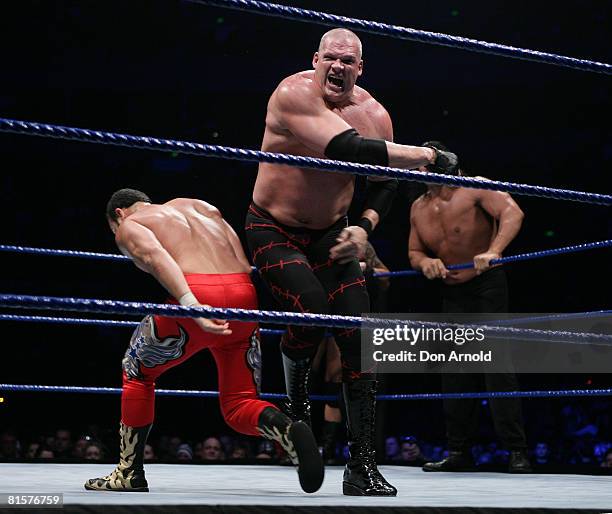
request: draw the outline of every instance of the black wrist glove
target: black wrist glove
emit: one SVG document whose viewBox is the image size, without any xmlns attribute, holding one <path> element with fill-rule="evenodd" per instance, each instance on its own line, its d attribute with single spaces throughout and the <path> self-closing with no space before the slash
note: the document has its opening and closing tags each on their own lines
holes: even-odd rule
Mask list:
<svg viewBox="0 0 612 514">
<path fill-rule="evenodd" d="M 373 230 L 373 226 L 371 221 L 366 217 L 362 217 L 355 225 L 360 227 L 364 229 L 369 237 L 371 234 Z"/>
<path fill-rule="evenodd" d="M 451 175 L 459 175 L 459 164 L 457 155 L 451 152 L 441 150 L 430 144 L 426 143 L 423 146 L 433 149 L 436 154 L 436 158 L 433 164 L 426 166 L 426 168 L 429 172 Z"/>
</svg>

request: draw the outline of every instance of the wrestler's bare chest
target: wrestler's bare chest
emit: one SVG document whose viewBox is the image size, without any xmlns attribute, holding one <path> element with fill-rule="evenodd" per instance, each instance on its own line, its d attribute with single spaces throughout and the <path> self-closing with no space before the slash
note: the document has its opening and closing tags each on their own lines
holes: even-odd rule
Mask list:
<svg viewBox="0 0 612 514">
<path fill-rule="evenodd" d="M 361 103 L 359 104 L 352 104 L 342 108 L 335 107 L 330 109 L 337 114 L 352 127 L 362 136 L 383 138 L 383 134 L 376 124 L 376 118 L 372 110 L 368 108 L 367 104 Z"/>
<path fill-rule="evenodd" d="M 487 244 L 491 237 L 494 230 L 494 224 L 492 219 L 475 201 L 473 197 L 473 190 L 461 188 L 453 191 L 446 200 L 438 197 L 429 198 L 421 205 L 415 218 L 415 225 L 424 244 L 437 255 L 442 258 L 453 256 L 457 253 L 473 252 L 475 247 L 480 248 L 483 244 Z"/>
</svg>

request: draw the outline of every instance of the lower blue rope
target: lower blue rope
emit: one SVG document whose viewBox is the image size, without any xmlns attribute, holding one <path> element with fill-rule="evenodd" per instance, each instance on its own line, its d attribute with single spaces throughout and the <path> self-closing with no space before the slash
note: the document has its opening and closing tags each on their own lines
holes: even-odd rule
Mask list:
<svg viewBox="0 0 612 514">
<path fill-rule="evenodd" d="M 0 321 L 17 321 L 41 323 L 68 324 L 96 326 L 123 326 L 131 328 L 138 326 L 140 322 L 132 321 L 79 318 L 54 317 L 42 316 L 0 314 Z M 591 311 L 572 313 L 565 313 L 553 314 L 542 316 L 534 316 L 486 322 L 492 325 L 511 325 L 519 323 L 528 323 L 550 321 L 557 321 L 583 319 L 608 318 L 612 315 L 612 310 L 600 310 L 596 311 Z M 260 328 L 261 335 L 283 335 L 286 330 Z M 325 335 L 334 335 L 330 333 Z"/>
<path fill-rule="evenodd" d="M 252 321 L 276 324 L 293 324 L 305 326 L 322 326 L 340 328 L 357 328 L 361 329 L 403 326 L 408 326 L 441 329 L 462 327 L 456 324 L 381 318 L 272 311 L 263 311 L 232 308 L 192 307 L 170 304 L 158 304 L 109 300 L 5 294 L 0 294 L 0 306 L 22 308 L 92 312 L 133 315 L 154 314 L 171 317 L 213 318 L 240 321 Z M 531 341 L 565 342 L 577 344 L 597 344 L 608 345 L 612 344 L 612 335 L 583 332 L 557 331 L 481 325 L 487 338 L 517 340 L 524 342 Z"/>
<path fill-rule="evenodd" d="M 495 259 L 490 262 L 491 265 L 510 263 L 557 255 L 603 248 L 607 248 L 612 247 L 612 240 L 605 240 L 558 248 L 532 252 L 503 257 L 499 259 Z M 394 277 L 423 275 L 421 271 L 413 270 L 401 270 L 399 271 L 393 271 L 389 272 L 375 273 L 374 277 L 380 278 L 383 277 Z M 445 266 L 449 270 L 471 269 L 475 267 L 473 262 L 465 263 Z"/>
<path fill-rule="evenodd" d="M 495 392 L 438 393 L 399 394 L 383 395 L 377 395 L 377 400 L 429 400 L 452 399 L 465 399 L 474 398 L 479 399 L 502 398 L 550 398 L 573 397 L 608 396 L 612 395 L 612 388 L 583 390 L 581 389 Z M 0 390 L 14 392 L 43 392 L 66 393 L 106 394 L 121 394 L 122 388 L 102 387 L 37 385 L 14 384 L 0 384 Z M 209 398 L 218 397 L 219 393 L 215 391 L 156 389 L 155 394 L 161 396 L 204 397 Z M 279 393 L 263 393 L 259 396 L 263 399 L 284 399 L 287 395 Z M 310 395 L 311 400 L 333 400 L 338 398 L 332 395 Z"/>
<path fill-rule="evenodd" d="M 98 319 L 74 318 L 39 316 L 11 315 L 12 314 L 0 314 L 0 321 L 17 321 L 62 324 L 68 324 L 92 326 L 121 326 L 134 328 L 141 323 L 137 321 L 112 320 Z M 259 328 L 262 335 L 280 335 L 284 334 L 285 330 Z"/>
</svg>

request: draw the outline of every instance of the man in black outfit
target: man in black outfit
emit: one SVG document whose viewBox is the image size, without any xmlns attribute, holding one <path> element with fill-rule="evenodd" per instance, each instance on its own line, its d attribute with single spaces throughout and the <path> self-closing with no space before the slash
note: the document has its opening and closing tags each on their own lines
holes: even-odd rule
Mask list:
<svg viewBox="0 0 612 514">
<path fill-rule="evenodd" d="M 409 258 L 413 268 L 420 271 L 429 279 L 442 278 L 443 313 L 508 313 L 508 290 L 505 272 L 500 265 L 490 267 L 490 261 L 501 257 L 503 251 L 519 232 L 524 214 L 508 193 L 494 191 L 445 186 L 429 185 L 427 191 L 413 203 L 410 214 L 411 228 L 409 243 Z M 426 471 L 466 471 L 474 468 L 470 446 L 478 428 L 479 399 L 450 399 L 444 401 L 449 451 L 449 457 L 439 462 L 426 463 L 422 468 Z M 496 433 L 511 453 L 509 472 L 531 472 L 522 417 L 521 400 L 517 398 L 490 399 L 492 415 Z M 468 392 L 476 390 L 483 374 L 447 373 L 442 375 L 442 388 L 445 393 Z M 519 389 L 515 373 L 484 373 L 485 388 L 489 391 L 515 391 Z M 474 269 L 448 271 L 446 265 L 462 263 L 474 260 Z M 440 142 L 429 142 L 440 150 L 449 151 Z"/>
<path fill-rule="evenodd" d="M 370 176 L 364 210 L 355 225 L 348 225 L 346 216 L 353 197 L 356 176 L 261 162 L 245 226 L 247 240 L 253 261 L 278 303 L 286 310 L 325 314 L 360 315 L 369 311 L 369 301 L 358 259 L 363 257 L 368 236 L 388 211 L 397 188 L 397 181 Z M 296 73 L 282 80 L 268 101 L 262 151 L 406 168 L 425 166 L 434 171 L 451 173 L 457 166 L 457 156 L 429 147 L 417 147 L 393 143 L 393 130 L 390 116 L 382 105 L 366 91 L 355 84 L 363 69 L 361 40 L 347 29 L 333 29 L 323 35 L 312 61 L 314 70 Z M 373 446 L 376 381 L 372 370 L 361 371 L 360 333 L 358 329 L 333 330 L 341 354 L 343 389 L 346 408 L 350 455 L 343 478 L 343 491 L 345 495 L 395 496 L 398 492 L 377 470 Z M 308 377 L 313 356 L 326 331 L 323 327 L 289 326 L 281 344 L 290 414 L 293 419 L 309 422 Z"/>
</svg>

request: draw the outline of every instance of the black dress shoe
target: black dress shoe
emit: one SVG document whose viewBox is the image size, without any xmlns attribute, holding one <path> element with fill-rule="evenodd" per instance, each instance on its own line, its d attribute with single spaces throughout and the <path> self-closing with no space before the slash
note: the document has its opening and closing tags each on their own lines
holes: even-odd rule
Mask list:
<svg viewBox="0 0 612 514">
<path fill-rule="evenodd" d="M 526 451 L 522 450 L 514 450 L 516 451 L 511 451 L 508 469 L 509 473 L 532 473 L 533 471 L 529 459 L 528 459 Z"/>
<path fill-rule="evenodd" d="M 466 451 L 450 451 L 448 457 L 438 462 L 430 462 L 426 463 L 422 466 L 423 471 L 432 472 L 454 472 L 475 471 L 475 465 L 472 456 Z"/>
</svg>

